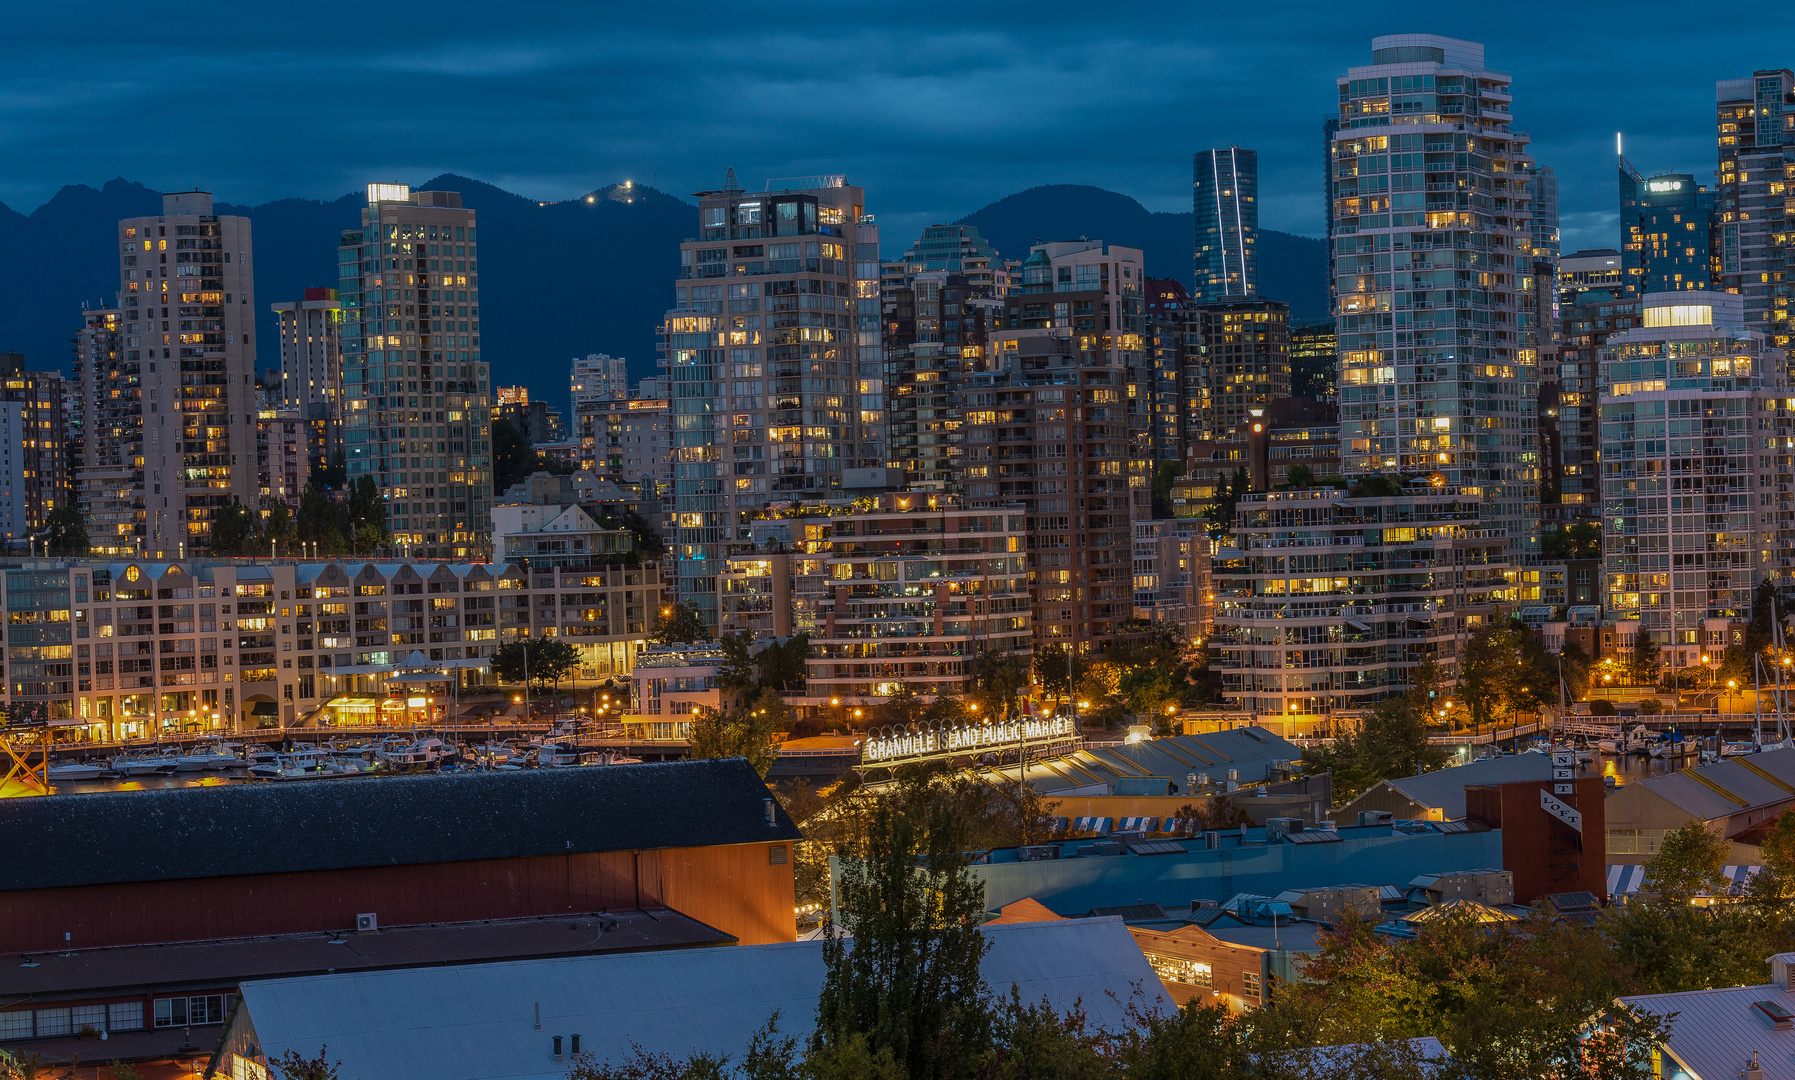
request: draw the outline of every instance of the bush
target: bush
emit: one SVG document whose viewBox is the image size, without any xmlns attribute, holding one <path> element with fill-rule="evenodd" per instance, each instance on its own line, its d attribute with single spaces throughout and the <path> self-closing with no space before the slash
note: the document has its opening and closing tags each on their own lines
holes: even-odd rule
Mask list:
<svg viewBox="0 0 1795 1080">
<path fill-rule="evenodd" d="M 1658 715 L 1664 712 L 1664 703 L 1656 698 L 1646 698 L 1639 701 L 1639 712 L 1643 715 Z"/>
<path fill-rule="evenodd" d="M 1606 699 L 1599 699 L 1590 702 L 1590 714 L 1596 716 L 1615 716 L 1617 712 L 1615 705 Z"/>
</svg>

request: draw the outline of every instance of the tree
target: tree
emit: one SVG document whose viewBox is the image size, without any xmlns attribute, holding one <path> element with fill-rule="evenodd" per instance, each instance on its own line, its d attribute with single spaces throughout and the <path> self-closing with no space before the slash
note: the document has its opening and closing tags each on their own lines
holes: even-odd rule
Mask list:
<svg viewBox="0 0 1795 1080">
<path fill-rule="evenodd" d="M 213 554 L 229 556 L 253 554 L 252 547 L 255 534 L 255 522 L 253 513 L 234 500 L 229 504 L 218 508 L 214 515 L 211 538 Z"/>
<path fill-rule="evenodd" d="M 1752 883 L 1758 895 L 1780 899 L 1795 894 L 1795 810 L 1785 810 L 1776 820 L 1761 843 L 1762 867 Z"/>
<path fill-rule="evenodd" d="M 292 515 L 283 499 L 270 497 L 265 504 L 266 516 L 261 527 L 261 543 L 274 545 L 290 554 L 294 540 Z"/>
<path fill-rule="evenodd" d="M 1637 685 L 1655 686 L 1658 682 L 1662 671 L 1662 659 L 1659 646 L 1652 640 L 1651 633 L 1642 626 L 1636 630 L 1628 660 L 1629 675 Z"/>
<path fill-rule="evenodd" d="M 738 692 L 756 689 L 759 683 L 753 652 L 754 638 L 751 632 L 745 631 L 719 635 L 718 642 L 724 658 L 718 670 L 719 688 L 725 691 Z"/>
<path fill-rule="evenodd" d="M 283 1056 L 269 1062 L 274 1070 L 279 1073 L 283 1080 L 337 1080 L 342 1061 L 330 1062 L 327 1057 L 327 1045 L 321 1045 L 319 1055 L 315 1058 L 306 1058 L 290 1047 Z"/>
<path fill-rule="evenodd" d="M 1207 507 L 1204 515 L 1212 524 L 1212 532 L 1229 530 L 1234 526 L 1236 509 L 1240 497 L 1252 491 L 1250 477 L 1245 465 L 1240 465 L 1231 478 L 1217 483 L 1215 500 Z"/>
<path fill-rule="evenodd" d="M 1383 780 L 1405 777 L 1445 767 L 1447 756 L 1445 750 L 1428 742 L 1428 728 L 1433 718 L 1431 701 L 1423 688 L 1379 703 L 1365 716 L 1357 730 L 1341 733 L 1330 747 L 1312 747 L 1303 753 L 1313 772 L 1323 769 L 1333 771 L 1336 797 L 1344 802 Z"/>
<path fill-rule="evenodd" d="M 390 539 L 385 502 L 372 476 L 361 476 L 350 486 L 346 527 L 356 553 L 371 554 Z"/>
<path fill-rule="evenodd" d="M 769 641 L 755 657 L 759 675 L 759 684 L 762 688 L 785 692 L 798 692 L 803 690 L 805 685 L 806 662 L 810 655 L 809 634 L 800 633 L 789 637 L 782 641 Z"/>
<path fill-rule="evenodd" d="M 1724 891 L 1726 884 L 1722 869 L 1728 858 L 1729 848 L 1727 842 L 1711 831 L 1702 822 L 1693 820 L 1665 835 L 1658 852 L 1644 866 L 1644 885 L 1669 902 L 1686 904 L 1689 898 L 1700 895 L 1710 895 Z"/>
<path fill-rule="evenodd" d="M 1056 700 L 1062 700 L 1068 695 L 1068 656 L 1066 647 L 1059 644 L 1048 644 L 1043 646 L 1038 646 L 1033 650 L 1032 665 L 1035 682 L 1042 688 L 1042 692 Z M 1084 666 L 1082 661 L 1074 658 L 1070 673 L 1075 680 Z"/>
<path fill-rule="evenodd" d="M 1016 712 L 1018 694 L 1028 681 L 1029 661 L 1019 653 L 986 649 L 975 657 L 973 665 L 974 686 L 992 700 L 993 713 L 1007 719 Z"/>
<path fill-rule="evenodd" d="M 494 418 L 490 425 L 490 435 L 493 448 L 494 494 L 501 495 L 509 490 L 513 485 L 529 476 L 536 466 L 536 453 L 523 433 L 513 421 L 505 418 Z"/>
<path fill-rule="evenodd" d="M 990 1044 L 994 1016 L 979 967 L 990 944 L 979 929 L 984 910 L 983 886 L 966 870 L 965 825 L 940 803 L 908 814 L 884 802 L 872 810 L 865 842 L 842 867 L 838 888 L 843 926 L 824 923 L 825 974 L 811 1051 L 848 1047 L 860 1035 L 873 1055 L 888 1054 L 911 1080 L 940 1080 L 971 1075 Z M 842 930 L 853 936 L 853 949 L 847 949 Z"/>
<path fill-rule="evenodd" d="M 705 642 L 712 640 L 711 630 L 703 615 L 695 605 L 685 601 L 680 601 L 660 609 L 660 616 L 649 640 L 655 644 L 668 645 L 679 643 L 690 643 Z"/>
<path fill-rule="evenodd" d="M 741 757 L 747 759 L 763 779 L 777 755 L 771 737 L 784 717 L 784 705 L 775 693 L 764 692 L 761 696 L 721 713 L 694 716 L 691 721 L 688 758 L 697 759 Z"/>
<path fill-rule="evenodd" d="M 54 510 L 46 519 L 47 531 L 47 550 L 50 555 L 62 557 L 84 557 L 90 553 L 90 541 L 85 521 L 77 506 L 65 505 Z"/>
<path fill-rule="evenodd" d="M 1173 517 L 1172 491 L 1173 485 L 1180 472 L 1179 462 L 1170 460 L 1162 460 L 1155 463 L 1151 479 L 1151 496 L 1152 516 L 1157 519 L 1168 519 Z"/>
<path fill-rule="evenodd" d="M 557 638 L 533 637 L 505 643 L 498 648 L 491 659 L 492 672 L 502 681 L 512 683 L 528 681 L 540 688 L 555 684 L 578 668 L 582 656 L 577 646 Z"/>
</svg>

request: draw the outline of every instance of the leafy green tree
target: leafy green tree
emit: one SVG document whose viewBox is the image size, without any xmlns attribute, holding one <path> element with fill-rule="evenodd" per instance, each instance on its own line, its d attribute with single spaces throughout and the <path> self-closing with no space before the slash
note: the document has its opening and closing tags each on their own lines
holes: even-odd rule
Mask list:
<svg viewBox="0 0 1795 1080">
<path fill-rule="evenodd" d="M 1429 727 L 1433 717 L 1430 699 L 1422 689 L 1380 702 L 1367 713 L 1357 729 L 1338 734 L 1330 747 L 1311 747 L 1303 754 L 1312 771 L 1325 769 L 1333 772 L 1336 798 L 1344 802 L 1383 780 L 1410 776 L 1444 767 L 1448 758 L 1444 748 L 1429 743 Z"/>
<path fill-rule="evenodd" d="M 372 476 L 361 476 L 350 486 L 346 530 L 353 542 L 354 554 L 371 554 L 389 541 L 391 534 L 387 523 L 386 502 Z"/>
<path fill-rule="evenodd" d="M 1758 878 L 1763 879 L 1771 895 L 1781 899 L 1795 893 L 1795 810 L 1785 810 L 1777 818 L 1761 843 L 1763 863 Z"/>
<path fill-rule="evenodd" d="M 1173 485 L 1180 472 L 1180 466 L 1178 462 L 1167 460 L 1161 460 L 1155 463 L 1151 481 L 1151 498 L 1152 514 L 1155 519 L 1168 519 L 1173 517 L 1172 491 Z"/>
<path fill-rule="evenodd" d="M 754 638 L 751 632 L 745 631 L 723 634 L 717 639 L 724 658 L 718 670 L 719 687 L 724 691 L 741 692 L 758 688 L 758 675 L 754 658 Z"/>
<path fill-rule="evenodd" d="M 772 736 L 786 721 L 785 707 L 776 693 L 764 692 L 743 705 L 719 713 L 695 716 L 691 721 L 688 756 L 693 759 L 741 757 L 747 759 L 763 779 L 777 755 L 772 743 Z"/>
<path fill-rule="evenodd" d="M 1017 711 L 1017 697 L 1023 687 L 1027 685 L 1029 670 L 1029 659 L 1018 653 L 988 649 L 974 657 L 973 670 L 974 686 L 990 699 L 992 713 L 1006 720 Z"/>
<path fill-rule="evenodd" d="M 252 547 L 255 537 L 255 519 L 251 510 L 234 501 L 216 509 L 212 525 L 211 543 L 213 554 L 229 556 L 253 554 Z"/>
<path fill-rule="evenodd" d="M 806 662 L 810 654 L 809 635 L 801 633 L 787 638 L 783 641 L 769 641 L 755 657 L 759 676 L 759 683 L 762 688 L 790 693 L 802 691 L 805 685 Z"/>
<path fill-rule="evenodd" d="M 1657 853 L 1644 866 L 1645 886 L 1667 900 L 1686 902 L 1691 896 L 1715 894 L 1724 890 L 1726 883 L 1722 870 L 1729 852 L 1728 842 L 1709 830 L 1701 821 L 1692 821 L 1666 834 Z"/>
<path fill-rule="evenodd" d="M 1234 526 L 1237 506 L 1240 498 L 1251 491 L 1250 477 L 1245 465 L 1240 465 L 1230 479 L 1218 481 L 1215 500 L 1206 508 L 1204 515 L 1211 523 L 1211 533 L 1224 532 Z"/>
<path fill-rule="evenodd" d="M 283 1056 L 270 1062 L 273 1069 L 284 1080 L 337 1080 L 342 1061 L 330 1062 L 327 1057 L 327 1045 L 321 1045 L 319 1055 L 315 1058 L 307 1058 L 290 1047 Z"/>
<path fill-rule="evenodd" d="M 1633 646 L 1628 658 L 1628 673 L 1636 685 L 1655 686 L 1661 675 L 1663 665 L 1660 647 L 1652 640 L 1651 634 L 1642 625 L 1634 635 Z"/>
<path fill-rule="evenodd" d="M 47 550 L 50 555 L 61 557 L 84 557 L 90 553 L 90 541 L 84 518 L 76 506 L 65 505 L 54 510 L 46 519 L 47 531 Z"/>
<path fill-rule="evenodd" d="M 266 514 L 261 527 L 261 545 L 273 544 L 277 552 L 291 555 L 295 541 L 292 516 L 284 500 L 277 498 L 271 498 L 266 501 Z"/>
<path fill-rule="evenodd" d="M 705 642 L 712 640 L 711 629 L 698 608 L 689 602 L 681 601 L 660 609 L 659 619 L 648 640 L 659 645 Z"/>
<path fill-rule="evenodd" d="M 579 648 L 558 638 L 532 637 L 505 643 L 496 650 L 491 660 L 492 671 L 502 681 L 512 683 L 527 681 L 542 689 L 555 685 L 578 669 L 582 657 Z"/>
<path fill-rule="evenodd" d="M 1292 489 L 1300 489 L 1312 486 L 1316 482 L 1312 469 L 1308 466 L 1300 463 L 1289 466 L 1286 475 L 1286 485 Z"/>
<path fill-rule="evenodd" d="M 1063 701 L 1068 693 L 1068 673 L 1075 679 L 1086 665 L 1082 658 L 1074 657 L 1069 670 L 1066 646 L 1058 644 L 1048 644 L 1034 648 L 1032 662 L 1034 680 L 1042 689 L 1043 693 L 1057 701 Z"/>
<path fill-rule="evenodd" d="M 910 1080 L 940 1080 L 971 1076 L 990 1047 L 994 1015 L 979 967 L 990 943 L 979 929 L 984 910 L 984 889 L 966 866 L 966 826 L 940 802 L 906 814 L 883 802 L 870 813 L 864 844 L 843 865 L 838 887 L 843 926 L 824 923 L 825 976 L 811 1048 L 814 1052 L 845 1047 L 862 1035 L 872 1055 L 889 1054 Z M 853 948 L 847 949 L 842 930 L 853 936 Z"/>
</svg>

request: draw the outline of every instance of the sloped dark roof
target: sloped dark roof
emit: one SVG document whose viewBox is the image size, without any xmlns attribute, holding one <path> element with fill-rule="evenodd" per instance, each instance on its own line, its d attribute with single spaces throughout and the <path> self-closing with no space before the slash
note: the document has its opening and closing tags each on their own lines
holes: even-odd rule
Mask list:
<svg viewBox="0 0 1795 1080">
<path fill-rule="evenodd" d="M 774 800 L 774 824 L 768 825 L 765 807 L 772 794 L 745 760 L 736 758 L 458 775 L 427 775 L 163 789 L 0 800 L 0 832 L 7 836 L 8 859 L 0 860 L 0 891 L 631 850 L 661 849 L 796 840 L 802 835 Z"/>
</svg>

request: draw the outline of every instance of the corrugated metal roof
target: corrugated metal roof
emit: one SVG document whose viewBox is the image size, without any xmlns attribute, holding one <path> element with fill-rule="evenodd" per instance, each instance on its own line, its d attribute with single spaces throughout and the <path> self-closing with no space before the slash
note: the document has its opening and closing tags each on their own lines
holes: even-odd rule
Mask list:
<svg viewBox="0 0 1795 1080">
<path fill-rule="evenodd" d="M 1682 770 L 1650 777 L 1636 782 L 1643 788 L 1702 820 L 1713 820 L 1795 799 L 1795 749 L 1784 749 L 1726 760 L 1691 770 Z"/>
<path fill-rule="evenodd" d="M 1465 788 L 1469 785 L 1494 785 L 1512 782 L 1552 779 L 1552 764 L 1548 754 L 1523 753 L 1480 761 L 1404 778 L 1389 780 L 1387 784 L 1421 805 L 1439 810 L 1445 819 L 1462 819 L 1466 812 Z"/>
<path fill-rule="evenodd" d="M 269 1059 L 293 1050 L 312 1056 L 325 1043 L 343 1075 L 398 1080 L 563 1080 L 568 1066 L 551 1058 L 552 1036 L 582 1034 L 582 1047 L 600 1060 L 623 1061 L 636 1047 L 681 1058 L 702 1050 L 739 1060 L 751 1037 L 778 1009 L 783 1032 L 802 1038 L 812 1026 L 824 972 L 821 941 L 334 975 L 243 983 L 243 1012 Z M 994 995 L 1016 985 L 1024 1002 L 1045 999 L 1060 1013 L 1080 1002 L 1093 1024 L 1115 1030 L 1126 1024 L 1125 1007 L 1139 988 L 1148 1009 L 1173 1009 L 1138 945 L 1118 917 L 989 926 L 984 975 Z"/>
<path fill-rule="evenodd" d="M 745 759 L 735 758 L 563 769 L 346 779 L 324 784 L 225 785 L 0 800 L 0 829 L 7 833 L 9 859 L 0 862 L 0 891 L 365 867 L 796 840 L 802 836 Z M 765 815 L 769 800 L 776 818 L 770 826 Z"/>
<path fill-rule="evenodd" d="M 1768 1000 L 1787 1008 L 1795 1006 L 1795 997 L 1774 984 L 1620 998 L 1621 1003 L 1661 1016 L 1677 1013 L 1665 1047 L 1694 1080 L 1730 1080 L 1743 1074 L 1755 1050 L 1764 1080 L 1795 1080 L 1795 1028 L 1780 1031 L 1753 1009 L 1754 1002 Z"/>
<path fill-rule="evenodd" d="M 1039 792 L 1052 793 L 1093 783 L 1111 783 L 1144 777 L 1166 777 L 1181 787 L 1192 773 L 1206 773 L 1213 782 L 1225 781 L 1228 770 L 1237 770 L 1242 783 L 1266 781 L 1273 761 L 1295 761 L 1301 757 L 1302 749 L 1263 728 L 1254 727 L 1207 733 L 1201 736 L 1181 735 L 1076 751 L 1064 756 L 1037 761 L 1028 768 L 1028 780 Z"/>
</svg>

